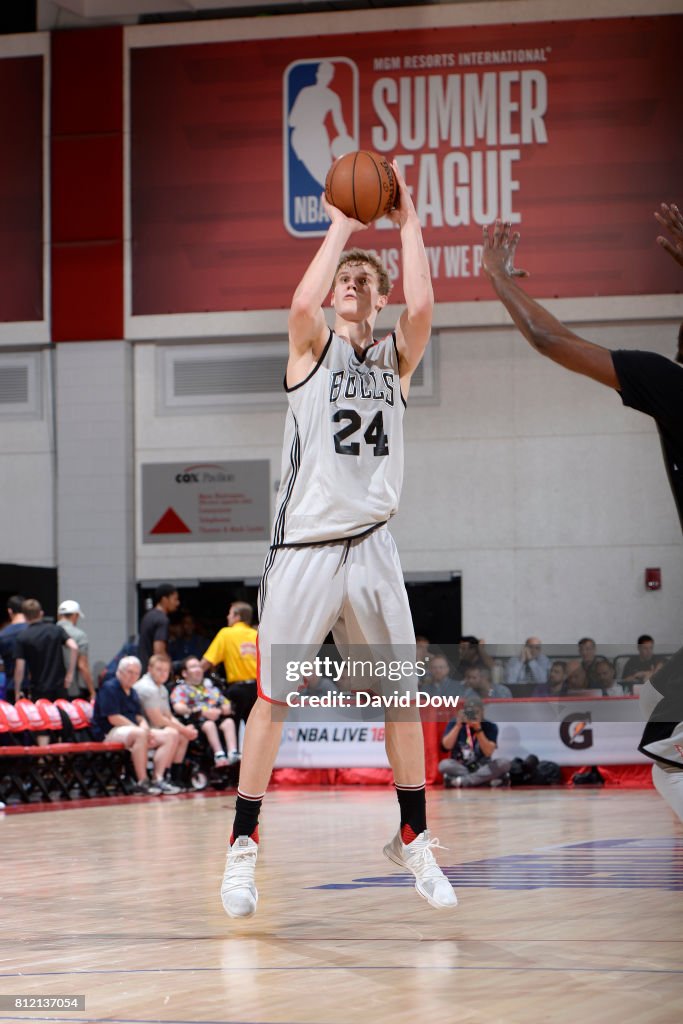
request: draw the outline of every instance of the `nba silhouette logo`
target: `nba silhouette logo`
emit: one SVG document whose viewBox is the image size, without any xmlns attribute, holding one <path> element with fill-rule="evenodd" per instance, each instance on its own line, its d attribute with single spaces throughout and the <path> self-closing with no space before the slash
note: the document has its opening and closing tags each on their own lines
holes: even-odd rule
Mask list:
<svg viewBox="0 0 683 1024">
<path fill-rule="evenodd" d="M 283 87 L 283 142 L 284 222 L 288 232 L 297 237 L 313 237 L 325 234 L 329 221 L 321 202 L 327 171 L 337 157 L 358 148 L 358 69 L 354 62 L 343 56 L 295 61 L 285 69 Z"/>
</svg>

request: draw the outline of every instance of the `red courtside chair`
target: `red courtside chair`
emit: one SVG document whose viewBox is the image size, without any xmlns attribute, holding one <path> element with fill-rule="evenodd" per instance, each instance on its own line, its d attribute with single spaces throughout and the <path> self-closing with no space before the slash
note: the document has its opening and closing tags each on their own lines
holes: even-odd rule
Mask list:
<svg viewBox="0 0 683 1024">
<path fill-rule="evenodd" d="M 61 733 L 63 726 L 62 719 L 58 709 L 51 701 L 46 698 L 40 698 L 35 702 L 44 724 L 44 728 L 56 733 Z"/>
</svg>

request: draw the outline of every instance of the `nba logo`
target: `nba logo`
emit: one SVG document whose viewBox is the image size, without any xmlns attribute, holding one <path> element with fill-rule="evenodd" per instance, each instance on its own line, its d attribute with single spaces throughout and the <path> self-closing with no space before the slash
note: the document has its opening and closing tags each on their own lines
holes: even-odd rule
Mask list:
<svg viewBox="0 0 683 1024">
<path fill-rule="evenodd" d="M 284 221 L 288 231 L 296 237 L 313 237 L 325 234 L 329 221 L 320 201 L 327 172 L 337 156 L 358 149 L 358 69 L 354 62 L 344 57 L 294 61 L 285 69 L 283 87 L 284 110 L 283 117 L 283 141 Z"/>
</svg>

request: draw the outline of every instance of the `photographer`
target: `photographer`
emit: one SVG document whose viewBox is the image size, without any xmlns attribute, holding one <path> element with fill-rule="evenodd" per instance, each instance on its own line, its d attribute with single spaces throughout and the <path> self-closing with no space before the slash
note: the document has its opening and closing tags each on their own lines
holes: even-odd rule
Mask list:
<svg viewBox="0 0 683 1024">
<path fill-rule="evenodd" d="M 498 732 L 498 726 L 484 718 L 484 708 L 481 701 L 468 698 L 466 702 L 458 711 L 456 719 L 448 724 L 442 740 L 442 747 L 451 753 L 451 757 L 442 760 L 438 767 L 443 776 L 446 788 L 457 787 L 470 787 L 487 785 L 505 776 L 510 767 L 510 762 L 502 759 L 493 760 Z"/>
</svg>

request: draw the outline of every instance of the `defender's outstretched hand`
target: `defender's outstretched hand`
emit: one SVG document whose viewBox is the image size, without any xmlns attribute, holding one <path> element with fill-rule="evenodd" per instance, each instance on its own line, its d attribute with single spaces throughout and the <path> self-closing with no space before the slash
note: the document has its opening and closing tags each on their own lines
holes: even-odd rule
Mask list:
<svg viewBox="0 0 683 1024">
<path fill-rule="evenodd" d="M 657 236 L 657 242 L 683 268 L 683 217 L 675 204 L 669 204 L 661 203 L 661 212 L 655 212 L 654 216 L 659 222 L 671 235 L 673 242 L 663 236 Z"/>
<path fill-rule="evenodd" d="M 493 237 L 489 235 L 489 226 L 485 225 L 483 229 L 484 244 L 483 259 L 482 265 L 485 272 L 491 278 L 497 275 L 514 278 L 524 278 L 529 276 L 528 271 L 514 268 L 514 259 L 517 245 L 521 235 L 517 232 L 511 233 L 511 224 L 497 219 L 494 226 Z"/>
</svg>

